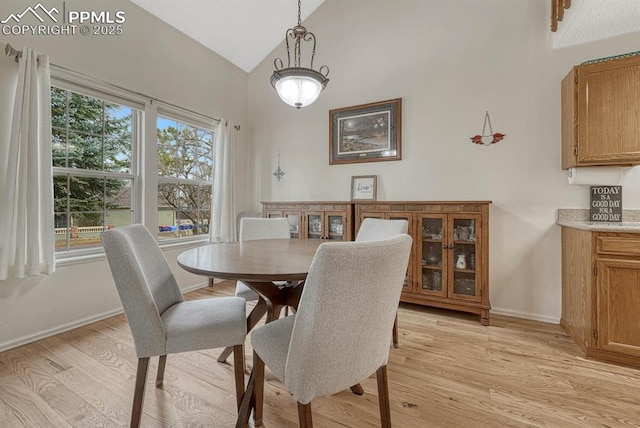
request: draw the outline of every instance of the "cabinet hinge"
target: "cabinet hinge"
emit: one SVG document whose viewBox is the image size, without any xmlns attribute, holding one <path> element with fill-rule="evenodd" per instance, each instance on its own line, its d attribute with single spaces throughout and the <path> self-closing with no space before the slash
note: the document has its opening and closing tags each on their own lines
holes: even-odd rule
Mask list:
<svg viewBox="0 0 640 428">
<path fill-rule="evenodd" d="M 598 268 L 596 264 L 593 269 L 593 272 L 594 276 L 598 276 Z"/>
<path fill-rule="evenodd" d="M 594 330 L 593 332 L 593 336 L 595 340 L 598 340 L 598 330 Z"/>
<path fill-rule="evenodd" d="M 577 144 L 575 145 L 574 146 L 574 156 L 578 156 L 578 148 Z"/>
<path fill-rule="evenodd" d="M 579 79 L 578 76 L 578 72 L 576 72 L 574 76 L 574 81 L 577 85 Z"/>
</svg>

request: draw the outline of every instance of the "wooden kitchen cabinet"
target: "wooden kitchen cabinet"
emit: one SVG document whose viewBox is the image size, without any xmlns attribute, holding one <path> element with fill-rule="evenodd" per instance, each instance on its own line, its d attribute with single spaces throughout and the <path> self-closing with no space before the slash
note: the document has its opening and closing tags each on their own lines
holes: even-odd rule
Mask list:
<svg viewBox="0 0 640 428">
<path fill-rule="evenodd" d="M 348 241 L 352 239 L 353 209 L 353 204 L 349 202 L 270 202 L 262 202 L 263 208 L 263 217 L 285 217 L 289 219 L 291 238 L 308 239 L 320 239 Z"/>
<path fill-rule="evenodd" d="M 400 218 L 409 220 L 409 233 L 413 239 L 413 244 L 406 282 L 400 301 L 463 311 L 478 314 L 483 325 L 489 325 L 490 313 L 488 271 L 488 231 L 489 201 L 467 201 L 463 202 L 383 202 L 357 203 L 355 209 L 355 230 L 356 234 L 361 222 L 368 217 L 393 219 Z"/>
<path fill-rule="evenodd" d="M 561 82 L 562 156 L 562 169 L 577 166 L 610 165 L 628 165 L 640 163 L 640 86 L 640 54 L 626 57 L 584 63 L 573 68 Z"/>
<path fill-rule="evenodd" d="M 567 227 L 562 227 L 562 314 L 561 325 L 574 339 L 582 349 L 586 356 L 602 360 L 632 365 L 640 367 L 640 318 L 637 313 L 640 306 L 640 234 L 630 233 L 597 232 Z"/>
</svg>

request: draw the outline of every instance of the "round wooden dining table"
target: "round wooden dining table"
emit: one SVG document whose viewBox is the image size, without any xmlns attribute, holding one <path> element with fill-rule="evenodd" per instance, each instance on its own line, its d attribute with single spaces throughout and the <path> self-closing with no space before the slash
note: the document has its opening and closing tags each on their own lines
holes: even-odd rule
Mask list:
<svg viewBox="0 0 640 428">
<path fill-rule="evenodd" d="M 319 245 L 327 241 L 317 240 L 285 239 L 266 239 L 227 243 L 215 243 L 187 250 L 178 256 L 177 261 L 182 268 L 190 272 L 215 278 L 257 282 L 289 281 L 304 280 Z"/>
<path fill-rule="evenodd" d="M 317 249 L 323 240 L 277 239 L 268 239 L 226 243 L 217 243 L 191 249 L 180 254 L 177 259 L 178 265 L 187 271 L 212 278 L 242 281 L 259 294 L 261 298 L 253 312 L 258 311 L 252 319 L 248 320 L 248 331 L 252 328 L 267 311 L 267 323 L 278 317 L 283 307 L 290 306 L 297 309 L 302 287 L 297 285 L 305 279 Z M 289 282 L 285 286 L 273 284 L 282 281 Z"/>
</svg>

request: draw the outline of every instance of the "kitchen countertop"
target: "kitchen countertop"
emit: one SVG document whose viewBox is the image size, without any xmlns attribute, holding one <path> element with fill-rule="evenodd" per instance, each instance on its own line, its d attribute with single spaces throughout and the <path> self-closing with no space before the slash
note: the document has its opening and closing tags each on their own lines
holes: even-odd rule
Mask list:
<svg viewBox="0 0 640 428">
<path fill-rule="evenodd" d="M 590 213 L 589 209 L 558 209 L 558 219 L 556 223 L 560 226 L 599 232 L 617 232 L 640 233 L 640 210 L 623 210 L 622 215 L 622 222 L 595 222 L 589 221 Z"/>
</svg>

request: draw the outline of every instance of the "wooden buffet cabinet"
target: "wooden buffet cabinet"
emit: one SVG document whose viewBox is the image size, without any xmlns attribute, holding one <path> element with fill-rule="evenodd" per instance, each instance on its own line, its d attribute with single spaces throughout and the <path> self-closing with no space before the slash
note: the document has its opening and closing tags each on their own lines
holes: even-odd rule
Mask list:
<svg viewBox="0 0 640 428">
<path fill-rule="evenodd" d="M 413 237 L 413 247 L 401 301 L 479 314 L 482 325 L 489 325 L 490 315 L 488 269 L 489 201 L 425 201 L 379 202 L 263 202 L 263 217 L 289 217 L 293 237 L 308 239 L 319 238 L 323 239 L 352 240 L 356 235 L 362 220 L 368 217 L 391 219 L 406 219 L 409 223 L 408 233 Z"/>
<path fill-rule="evenodd" d="M 619 233 L 594 231 L 568 227 L 562 227 L 562 312 L 561 325 L 574 339 L 582 349 L 586 356 L 602 360 L 626 364 L 640 366 L 640 317 L 638 313 L 640 306 L 640 233 Z"/>
<path fill-rule="evenodd" d="M 341 240 L 345 241 L 352 240 L 353 232 L 352 228 L 353 222 L 353 204 L 349 202 L 273 202 L 262 202 L 263 208 L 263 217 L 269 218 L 278 217 L 288 217 L 292 238 L 306 239 L 318 239 Z"/>
<path fill-rule="evenodd" d="M 562 169 L 577 166 L 612 165 L 627 165 L 640 163 L 640 95 L 640 54 L 609 59 L 590 61 L 574 67 L 563 80 L 561 85 L 562 151 Z"/>
</svg>

